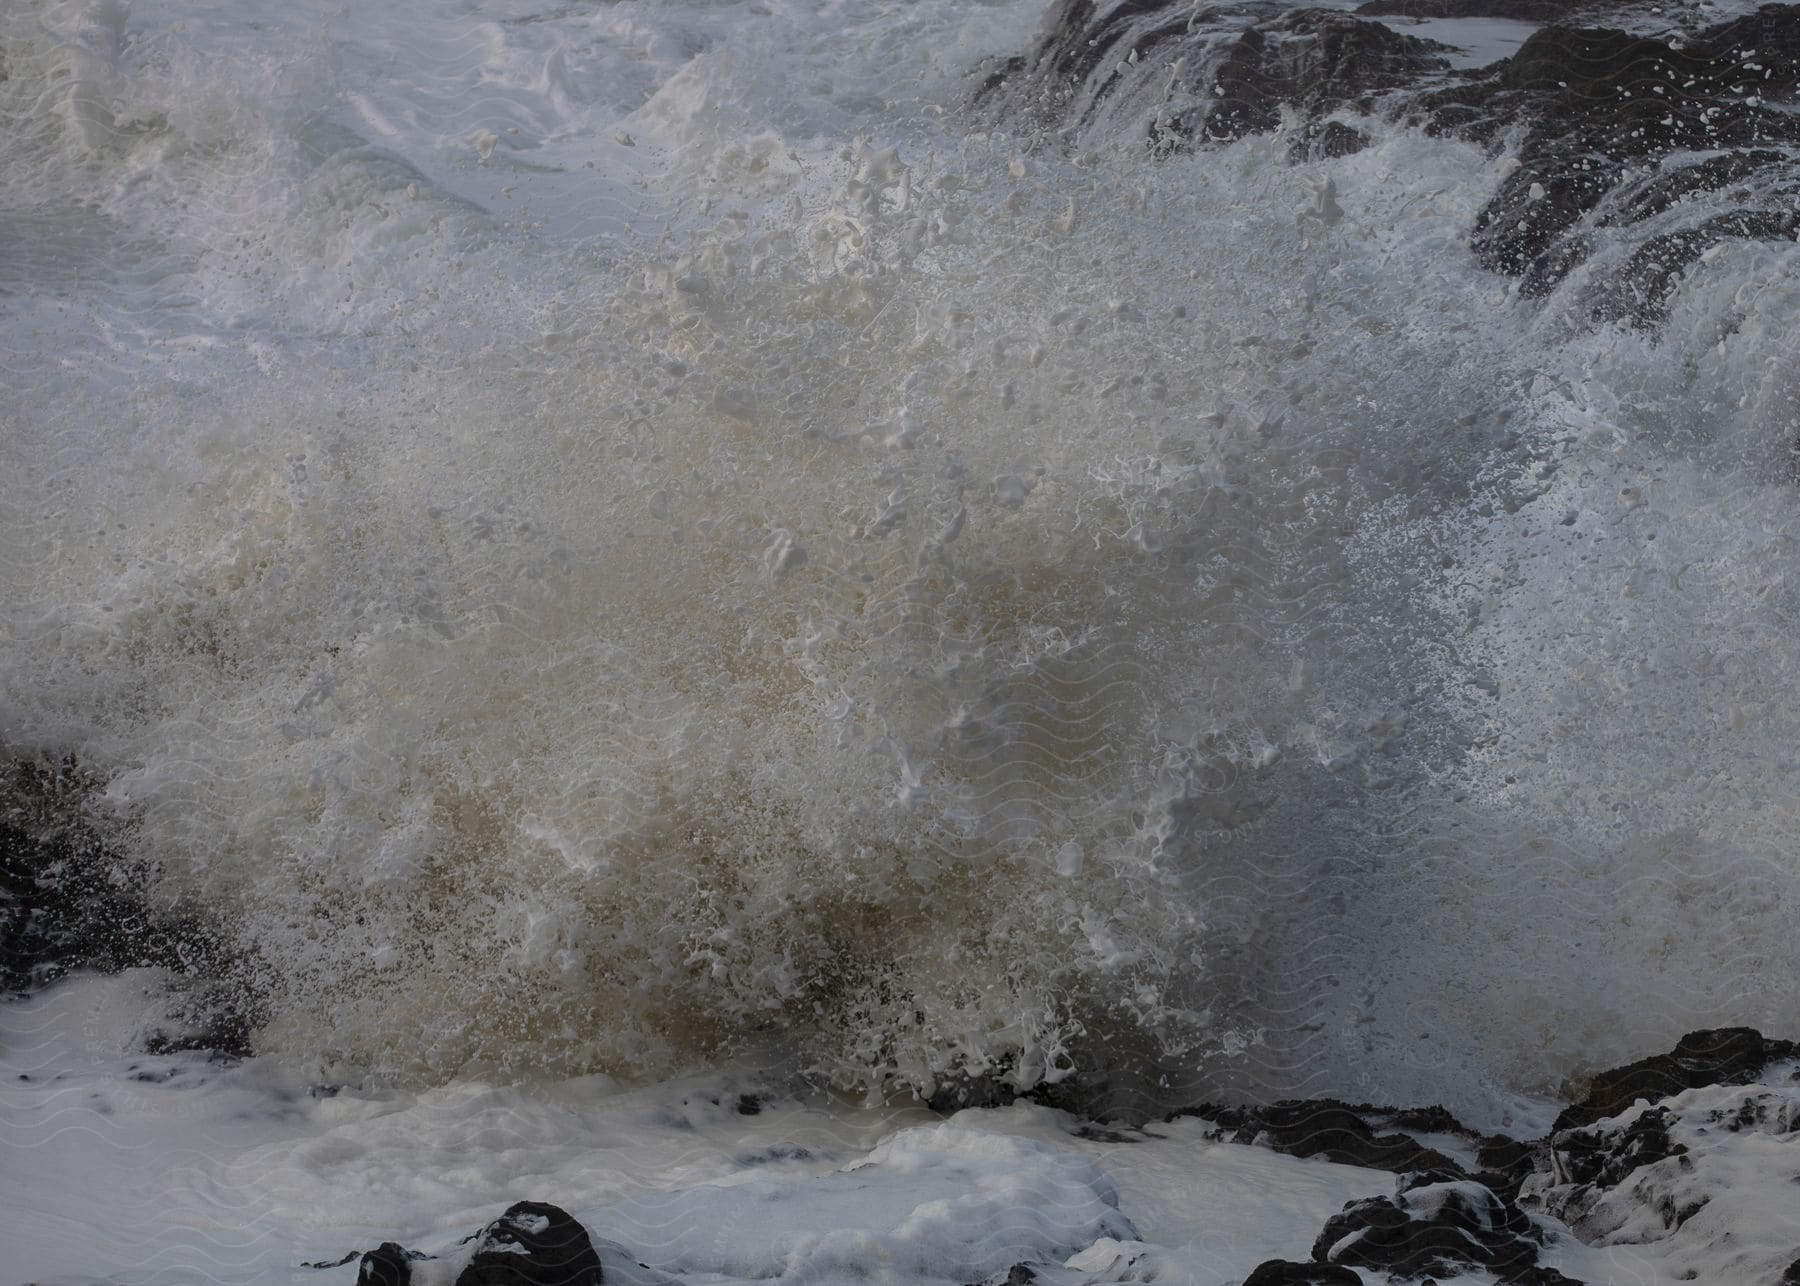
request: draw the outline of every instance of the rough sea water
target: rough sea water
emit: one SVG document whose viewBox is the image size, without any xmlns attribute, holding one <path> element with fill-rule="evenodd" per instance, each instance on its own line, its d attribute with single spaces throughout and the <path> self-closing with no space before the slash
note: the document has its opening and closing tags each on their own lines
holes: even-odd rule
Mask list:
<svg viewBox="0 0 1800 1286">
<path fill-rule="evenodd" d="M 492 1130 L 560 1140 L 582 1087 L 751 1069 L 890 1113 L 1016 1094 L 1139 1121 L 1190 1103 L 1315 1095 L 1447 1106 L 1486 1129 L 1512 1124 L 1575 1079 L 1713 1025 L 1799 1030 L 1800 330 L 1800 244 L 1725 240 L 1680 276 L 1660 325 L 1596 321 L 1586 303 L 1645 235 L 1598 222 L 1591 256 L 1542 298 L 1477 262 L 1468 231 L 1509 170 L 1508 152 L 1375 115 L 1356 155 L 1295 162 L 1288 128 L 1164 154 L 1123 121 L 1134 99 L 1064 129 L 970 105 L 982 66 L 1033 44 L 1041 0 L 277 3 L 271 0 L 10 0 L 0 8 L 0 753 L 78 779 L 61 806 L 152 920 L 181 921 L 205 965 L 155 985 L 225 997 L 266 1074 L 404 1097 L 416 1114 L 516 1087 Z M 414 1160 L 445 1186 L 409 1196 L 416 1228 L 476 1226 L 492 1200 L 430 1203 L 459 1182 L 454 1150 Z M 361 1152 L 304 1157 L 363 1207 L 399 1182 Z M 139 1021 L 108 991 L 97 1029 Z M 1484 24 L 1499 58 L 1530 30 Z M 701 1256 L 714 1281 L 757 1275 Z"/>
</svg>

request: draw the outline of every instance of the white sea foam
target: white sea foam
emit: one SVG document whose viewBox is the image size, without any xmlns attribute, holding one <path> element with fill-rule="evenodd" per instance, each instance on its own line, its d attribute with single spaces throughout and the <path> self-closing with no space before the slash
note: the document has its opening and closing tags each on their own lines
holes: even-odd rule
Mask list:
<svg viewBox="0 0 1800 1286">
<path fill-rule="evenodd" d="M 738 1050 L 795 1055 L 848 1086 L 928 1090 L 961 1073 L 1101 1085 L 1116 1099 L 1303 1089 L 1452 1104 L 1498 1123 L 1515 1095 L 1715 1020 L 1795 1025 L 1792 622 L 1795 246 L 1733 246 L 1693 270 L 1661 339 L 1579 321 L 1580 274 L 1548 305 L 1518 302 L 1464 245 L 1498 170 L 1478 148 L 1370 122 L 1376 146 L 1325 166 L 1293 168 L 1280 138 L 1150 164 L 1130 139 L 1085 138 L 1073 157 L 973 128 L 959 109 L 976 56 L 1024 46 L 1035 5 L 837 5 L 375 6 L 351 19 L 297 6 L 30 2 L 0 14 L 4 381 L 0 446 L 0 734 L 12 754 L 75 754 L 108 782 L 97 807 L 166 901 L 219 915 L 266 1003 L 262 1047 L 366 1077 L 663 1073 Z"/>
</svg>

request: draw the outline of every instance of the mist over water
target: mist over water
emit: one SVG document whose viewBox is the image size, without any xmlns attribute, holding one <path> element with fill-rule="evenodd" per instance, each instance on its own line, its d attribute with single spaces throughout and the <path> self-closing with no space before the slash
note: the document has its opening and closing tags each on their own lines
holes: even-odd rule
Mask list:
<svg viewBox="0 0 1800 1286">
<path fill-rule="evenodd" d="M 709 1059 L 785 1057 L 848 1088 L 930 1092 L 968 1077 L 1060 1084 L 1116 1106 L 1299 1091 L 1450 1104 L 1474 1115 L 1707 1024 L 1800 1022 L 1794 843 L 1796 424 L 1800 246 L 1730 244 L 1685 280 L 1661 332 L 1592 326 L 1577 303 L 1629 248 L 1605 246 L 1548 301 L 1523 301 L 1473 261 L 1465 236 L 1503 169 L 1477 147 L 1368 120 L 1376 144 L 1354 157 L 1295 167 L 1278 137 L 1153 162 L 1131 137 L 1011 137 L 963 108 L 977 59 L 1030 41 L 1037 4 L 397 5 L 351 19 L 259 6 L 27 2 L 0 15 L 0 742 L 11 757 L 73 755 L 105 784 L 89 807 L 165 906 L 213 917 L 259 1001 L 261 1048 L 374 1078 L 670 1073 Z"/>
</svg>

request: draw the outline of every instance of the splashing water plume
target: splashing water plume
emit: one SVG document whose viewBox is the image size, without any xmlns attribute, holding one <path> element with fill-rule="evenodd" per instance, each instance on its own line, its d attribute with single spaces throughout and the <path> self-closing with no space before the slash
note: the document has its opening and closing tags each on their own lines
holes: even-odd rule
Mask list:
<svg viewBox="0 0 1800 1286">
<path fill-rule="evenodd" d="M 311 29 L 276 61 L 247 38 L 193 35 L 108 4 L 27 3 L 0 19 L 0 220 L 59 231 L 0 261 L 9 358 L 0 446 L 0 736 L 14 757 L 74 754 L 106 784 L 88 804 L 116 847 L 153 872 L 152 899 L 214 914 L 265 1014 L 259 1046 L 395 1079 L 671 1071 L 701 1059 L 786 1048 L 841 1085 L 930 1092 L 969 1078 L 1086 1086 L 1123 1104 L 1215 1086 L 1451 1099 L 1535 1087 L 1712 1018 L 1791 1024 L 1797 1015 L 1788 765 L 1800 728 L 1777 694 L 1793 667 L 1795 497 L 1784 473 L 1800 371 L 1787 347 L 1796 247 L 1734 248 L 1692 274 L 1660 335 L 1579 324 L 1567 308 L 1521 303 L 1470 258 L 1464 235 L 1498 178 L 1480 148 L 1369 119 L 1369 150 L 1304 168 L 1267 136 L 1157 163 L 1125 146 L 1060 153 L 957 121 L 962 70 L 1029 31 L 1031 5 L 855 9 L 797 1 L 765 8 L 608 5 L 591 13 L 404 25 L 442 37 L 384 86 L 369 54 Z M 401 20 L 368 16 L 365 45 L 391 51 Z M 493 87 L 485 107 L 456 108 L 462 81 Z"/>
</svg>

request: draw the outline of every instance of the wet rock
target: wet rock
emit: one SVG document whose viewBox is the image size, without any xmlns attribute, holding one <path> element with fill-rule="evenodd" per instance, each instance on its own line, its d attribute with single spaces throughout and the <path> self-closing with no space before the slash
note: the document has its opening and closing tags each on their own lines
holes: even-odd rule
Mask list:
<svg viewBox="0 0 1800 1286">
<path fill-rule="evenodd" d="M 408 1250 L 390 1241 L 362 1255 L 355 1286 L 408 1286 L 412 1278 L 411 1265 L 428 1257 L 416 1251 Z"/>
<path fill-rule="evenodd" d="M 1800 1237 L 1800 1209 L 1784 1196 L 1800 1183 L 1800 1158 L 1791 1143 L 1800 1126 L 1800 1086 L 1711 1085 L 1683 1091 L 1656 1104 L 1641 1103 L 1612 1118 L 1552 1134 L 1553 1168 L 1525 1184 L 1520 1200 L 1566 1222 L 1583 1240 L 1599 1244 L 1664 1242 L 1704 1263 L 1723 1247 L 1739 1258 L 1757 1253 L 1752 1238 L 1760 1234 L 1777 1242 L 1763 1254 L 1770 1280 L 1787 1260 L 1792 1237 Z"/>
<path fill-rule="evenodd" d="M 1679 42 L 1608 29 L 1552 26 L 1536 33 L 1511 57 L 1450 88 L 1423 95 L 1418 104 L 1431 127 L 1495 141 L 1522 122 L 1530 122 L 1516 166 L 1478 217 L 1471 241 L 1480 260 L 1495 271 L 1519 277 L 1525 294 L 1540 295 L 1555 287 L 1588 252 L 1580 224 L 1611 193 L 1639 178 L 1647 162 L 1677 152 L 1735 149 L 1747 157 L 1759 151 L 1785 165 L 1786 150 L 1769 144 L 1800 145 L 1800 120 L 1780 106 L 1794 95 L 1794 56 L 1800 52 L 1800 13 L 1787 6 L 1768 6 L 1753 16 L 1702 31 L 1693 40 Z M 1757 168 L 1740 159 L 1738 178 L 1749 177 Z"/>
<path fill-rule="evenodd" d="M 1563 1110 L 1554 1124 L 1554 1131 L 1569 1130 L 1615 1115 L 1631 1107 L 1639 1098 L 1655 1101 L 1691 1089 L 1715 1085 L 1744 1085 L 1759 1079 L 1772 1062 L 1800 1057 L 1800 1043 L 1768 1038 L 1752 1028 L 1725 1028 L 1696 1031 L 1684 1036 L 1670 1053 L 1652 1056 L 1593 1076 L 1585 1098 Z"/>
<path fill-rule="evenodd" d="M 1367 110 L 1379 96 L 1448 69 L 1448 47 L 1334 10 L 1297 8 L 1271 3 L 1196 5 L 1163 0 L 1064 0 L 1052 10 L 1042 35 L 1030 54 L 985 66 L 974 100 L 1013 119 L 1064 132 L 1084 130 L 1100 121 L 1139 135 L 1157 149 L 1233 139 L 1279 125 L 1284 105 L 1314 119 L 1346 106 Z M 1332 135 L 1339 146 L 1349 140 L 1345 133 Z"/>
<path fill-rule="evenodd" d="M 90 818 L 86 803 L 104 784 L 72 759 L 56 760 L 0 760 L 0 989 L 14 993 L 30 991 L 82 966 L 109 971 L 152 965 L 216 978 L 226 971 L 213 935 L 198 918 L 172 918 L 154 911 L 146 889 L 151 872 L 113 848 Z"/>
<path fill-rule="evenodd" d="M 1470 243 L 1484 266 L 1517 279 L 1526 297 L 1547 295 L 1612 238 L 1596 238 L 1596 228 L 1626 228 L 1692 206 L 1686 227 L 1659 226 L 1599 279 L 1585 303 L 1596 318 L 1653 326 L 1665 316 L 1670 290 L 1707 249 L 1727 240 L 1790 240 L 1800 228 L 1800 113 L 1793 110 L 1800 73 L 1800 6 L 1772 4 L 1730 22 L 1700 26 L 1701 6 L 1605 0 L 1369 0 L 1356 14 L 1259 2 L 1194 5 L 1176 0 L 1061 0 L 1031 52 L 987 67 L 976 97 L 1010 125 L 1077 136 L 1143 137 L 1153 149 L 1176 149 L 1275 130 L 1290 113 L 1298 119 L 1289 159 L 1316 164 L 1359 151 L 1368 137 L 1333 113 L 1380 112 L 1408 117 L 1427 129 L 1517 150 L 1517 160 L 1475 222 Z M 1510 57 L 1473 71 L 1451 72 L 1446 48 L 1373 20 L 1377 16 L 1513 18 L 1546 23 Z"/>
<path fill-rule="evenodd" d="M 562 1208 L 540 1202 L 518 1202 L 476 1236 L 471 1260 L 456 1279 L 456 1286 L 601 1286 L 602 1266 L 585 1228 Z"/>
<path fill-rule="evenodd" d="M 1522 1184 L 1535 1173 L 1547 1170 L 1550 1164 L 1550 1150 L 1546 1140 L 1521 1141 L 1503 1136 L 1491 1136 L 1481 1141 L 1477 1150 L 1478 1173 L 1473 1177 L 1510 1199 L 1515 1199 Z"/>
<path fill-rule="evenodd" d="M 1029 1266 L 1024 1264 L 1015 1264 L 1008 1270 L 985 1279 L 973 1286 L 1031 1286 L 1039 1280 L 1038 1274 Z"/>
<path fill-rule="evenodd" d="M 1430 1274 L 1452 1275 L 1476 1266 L 1494 1273 L 1503 1281 L 1513 1281 L 1536 1269 L 1543 1235 L 1527 1215 L 1486 1186 L 1470 1181 L 1423 1174 L 1393 1198 L 1378 1197 L 1352 1203 L 1327 1222 L 1313 1248 L 1314 1258 L 1321 1262 L 1415 1278 Z"/>
<path fill-rule="evenodd" d="M 175 976 L 160 1025 L 146 1036 L 143 1050 L 154 1055 L 202 1049 L 233 1057 L 247 1055 L 261 1013 L 246 964 L 220 945 L 227 937 L 198 914 L 172 915 L 155 907 L 149 891 L 153 871 L 125 856 L 92 819 L 86 803 L 104 784 L 72 759 L 0 761 L 0 994 L 26 994 L 82 967 L 110 973 L 138 967 L 160 968 Z"/>
<path fill-rule="evenodd" d="M 1417 83 L 1424 74 L 1448 68 L 1442 45 L 1396 32 L 1390 27 L 1326 10 L 1295 10 L 1245 31 L 1211 72 L 1211 98 L 1198 106 L 1171 114 L 1165 127 L 1176 136 L 1228 140 L 1277 127 L 1283 105 L 1292 105 L 1308 116 L 1349 104 L 1367 109 L 1377 93 Z"/>
<path fill-rule="evenodd" d="M 1685 198 L 1706 192 L 1742 203 L 1753 196 L 1753 188 L 1745 181 L 1765 175 L 1789 159 L 1782 151 L 1762 149 L 1729 152 L 1694 163 L 1666 157 L 1661 168 L 1625 191 L 1613 210 L 1601 213 L 1600 224 L 1635 223 L 1672 209 Z"/>
<path fill-rule="evenodd" d="M 1371 141 L 1369 134 L 1338 121 L 1310 122 L 1299 131 L 1289 147 L 1289 158 L 1295 161 L 1318 161 L 1352 155 L 1365 149 Z"/>
<path fill-rule="evenodd" d="M 1668 1108 L 1649 1108 L 1621 1128 L 1608 1129 L 1600 1125 L 1557 1133 L 1552 1141 L 1552 1181 L 1559 1184 L 1615 1186 L 1637 1168 L 1686 1153 L 1686 1147 L 1671 1140 L 1670 1129 L 1676 1118 Z"/>
<path fill-rule="evenodd" d="M 1583 1225 L 1612 1192 L 1642 1168 L 1688 1154 L 1688 1147 L 1670 1137 L 1678 1116 L 1668 1107 L 1649 1107 L 1583 1128 L 1557 1132 L 1552 1139 L 1553 1164 L 1549 1175 L 1536 1177 L 1527 1185 L 1526 1200 L 1536 1199 L 1547 1212 L 1574 1225 Z M 1662 1219 L 1671 1231 L 1705 1203 L 1672 1204 Z"/>
<path fill-rule="evenodd" d="M 1241 1286 L 1361 1286 L 1362 1278 L 1351 1269 L 1334 1264 L 1312 1263 L 1278 1260 L 1269 1260 L 1258 1266 L 1243 1282 Z"/>
<path fill-rule="evenodd" d="M 1780 210 L 1741 210 L 1710 218 L 1696 226 L 1650 239 L 1633 253 L 1622 270 L 1606 282 L 1592 309 L 1601 320 L 1625 320 L 1647 328 L 1665 319 L 1680 276 L 1710 250 L 1734 240 L 1791 240 L 1800 230 L 1800 209 Z"/>
<path fill-rule="evenodd" d="M 1592 21 L 1611 16 L 1617 12 L 1648 11 L 1651 6 L 1643 0 L 1369 0 L 1354 11 L 1359 15 L 1378 16 L 1400 16 L 1424 19 L 1449 18 L 1499 18 L 1541 23 L 1568 22 L 1576 18 Z"/>
<path fill-rule="evenodd" d="M 1543 1265 L 1537 1265 L 1503 1279 L 1504 1286 L 1585 1286 L 1584 1283 L 1557 1270 Z"/>
<path fill-rule="evenodd" d="M 1235 1143 L 1260 1144 L 1290 1155 L 1401 1173 L 1426 1170 L 1461 1174 L 1461 1168 L 1451 1158 L 1390 1127 L 1408 1121 L 1414 1128 L 1467 1134 L 1442 1107 L 1404 1112 L 1331 1100 L 1292 1100 L 1264 1107 L 1223 1107 L 1203 1105 L 1174 1115 L 1198 1115 L 1225 1127 L 1226 1137 Z"/>
<path fill-rule="evenodd" d="M 140 918 L 129 897 L 110 887 L 105 872 L 118 866 L 94 829 L 81 820 L 81 803 L 98 785 L 72 762 L 11 761 L 0 765 L 0 987 L 10 993 L 28 992 L 91 960 L 108 960 L 131 938 Z"/>
</svg>

